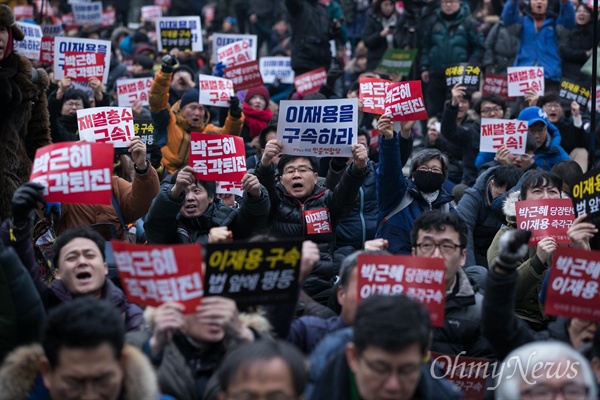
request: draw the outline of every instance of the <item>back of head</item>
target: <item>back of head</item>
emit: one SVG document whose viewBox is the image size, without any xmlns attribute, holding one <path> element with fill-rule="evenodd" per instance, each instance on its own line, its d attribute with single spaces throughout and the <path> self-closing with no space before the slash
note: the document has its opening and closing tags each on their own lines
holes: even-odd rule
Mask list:
<svg viewBox="0 0 600 400">
<path fill-rule="evenodd" d="M 89 239 L 94 242 L 98 247 L 104 261 L 105 257 L 105 247 L 106 241 L 101 234 L 89 227 L 79 227 L 77 228 L 69 229 L 58 236 L 57 240 L 55 241 L 53 249 L 54 253 L 53 260 L 53 264 L 55 268 L 60 268 L 59 262 L 61 249 L 74 239 L 81 238 Z"/>
<path fill-rule="evenodd" d="M 60 348 L 76 348 L 91 349 L 106 343 L 113 347 L 115 358 L 120 357 L 124 344 L 125 326 L 122 318 L 117 308 L 108 302 L 87 297 L 62 304 L 50 311 L 42 333 L 41 343 L 50 364 L 53 368 L 58 365 Z"/>
<path fill-rule="evenodd" d="M 268 125 L 260 132 L 259 137 L 259 145 L 261 149 L 265 149 L 267 142 L 266 138 L 269 133 L 273 132 L 277 132 L 277 126 L 275 125 Z"/>
<path fill-rule="evenodd" d="M 414 222 L 410 233 L 411 245 L 415 248 L 418 238 L 418 234 L 420 230 L 427 231 L 443 231 L 447 226 L 453 228 L 459 235 L 459 239 L 461 248 L 466 248 L 468 240 L 468 229 L 463 219 L 455 212 L 446 212 L 439 210 L 428 210 L 419 215 Z"/>
<path fill-rule="evenodd" d="M 565 160 L 559 162 L 552 167 L 551 172 L 555 174 L 564 182 L 570 187 L 571 187 L 581 178 L 584 173 L 580 165 L 576 162 L 572 160 Z"/>
<path fill-rule="evenodd" d="M 428 350 L 431 325 L 429 313 L 423 305 L 404 295 L 394 296 L 387 296 L 375 295 L 369 297 L 361 302 L 357 309 L 353 334 L 353 342 L 359 355 L 370 345 L 387 351 L 397 353 L 418 342 L 422 354 L 425 355 Z"/>
<path fill-rule="evenodd" d="M 518 167 L 511 165 L 502 165 L 495 169 L 493 173 L 494 186 L 499 187 L 506 187 L 507 190 L 509 190 L 517 184 L 523 173 Z"/>
</svg>

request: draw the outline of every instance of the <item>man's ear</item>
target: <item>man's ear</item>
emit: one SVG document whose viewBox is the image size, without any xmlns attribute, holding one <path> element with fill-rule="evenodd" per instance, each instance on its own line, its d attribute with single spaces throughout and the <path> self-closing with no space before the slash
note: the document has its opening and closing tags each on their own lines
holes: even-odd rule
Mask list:
<svg viewBox="0 0 600 400">
<path fill-rule="evenodd" d="M 358 355 L 357 350 L 353 342 L 350 342 L 346 344 L 345 351 L 347 361 L 351 370 L 352 370 L 355 374 L 358 368 Z"/>
<path fill-rule="evenodd" d="M 48 360 L 45 356 L 41 358 L 39 363 L 40 371 L 44 385 L 48 390 L 51 386 L 51 382 L 52 368 Z"/>
<path fill-rule="evenodd" d="M 417 256 L 416 251 L 417 253 L 416 248 L 417 247 L 413 247 L 412 246 L 411 251 L 412 256 Z"/>
<path fill-rule="evenodd" d="M 460 263 L 460 267 L 464 267 L 466 263 L 466 248 L 462 248 L 464 249 L 461 249 L 461 256 Z"/>
<path fill-rule="evenodd" d="M 341 305 L 343 301 L 342 301 L 345 294 L 343 288 L 341 284 L 338 285 L 336 293 L 337 301 L 340 305 Z"/>
</svg>

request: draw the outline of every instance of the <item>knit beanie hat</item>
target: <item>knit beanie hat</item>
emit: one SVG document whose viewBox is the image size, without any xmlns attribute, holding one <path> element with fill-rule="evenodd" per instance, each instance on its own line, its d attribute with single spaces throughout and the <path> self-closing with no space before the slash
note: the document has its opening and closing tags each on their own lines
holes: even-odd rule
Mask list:
<svg viewBox="0 0 600 400">
<path fill-rule="evenodd" d="M 263 86 L 259 86 L 251 88 L 250 88 L 246 91 L 246 95 L 244 101 L 249 104 L 250 99 L 255 96 L 258 95 L 263 96 L 266 102 L 267 108 L 270 101 L 270 96 L 268 90 Z"/>
<path fill-rule="evenodd" d="M 191 103 L 199 103 L 199 90 L 197 89 L 189 89 L 182 95 L 180 105 L 180 109 L 182 109 L 187 105 Z"/>
</svg>

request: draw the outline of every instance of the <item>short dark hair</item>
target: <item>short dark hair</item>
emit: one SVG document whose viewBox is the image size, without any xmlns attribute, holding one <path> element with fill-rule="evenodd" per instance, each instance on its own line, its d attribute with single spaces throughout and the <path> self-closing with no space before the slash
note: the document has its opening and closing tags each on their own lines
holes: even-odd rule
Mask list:
<svg viewBox="0 0 600 400">
<path fill-rule="evenodd" d="M 493 175 L 494 186 L 499 187 L 506 187 L 508 191 L 517 184 L 523 173 L 518 167 L 511 165 L 502 165 L 494 170 Z"/>
<path fill-rule="evenodd" d="M 268 125 L 260 132 L 258 142 L 259 140 L 259 145 L 261 149 L 265 149 L 267 142 L 266 137 L 269 133 L 273 132 L 277 132 L 277 126 L 275 125 Z"/>
<path fill-rule="evenodd" d="M 530 134 L 527 135 L 525 150 L 527 152 L 534 152 L 536 151 L 538 147 L 534 136 Z"/>
<path fill-rule="evenodd" d="M 286 155 L 281 156 L 281 157 L 277 165 L 278 170 L 282 173 L 286 165 L 290 163 L 299 158 L 304 158 L 309 160 L 313 172 L 318 172 L 319 166 L 317 157 L 302 156 Z"/>
<path fill-rule="evenodd" d="M 361 301 L 357 309 L 353 333 L 353 342 L 359 355 L 369 346 L 374 346 L 390 352 L 398 352 L 418 342 L 422 354 L 425 355 L 429 347 L 431 324 L 429 313 L 423 305 L 404 295 L 391 296 L 373 295 Z"/>
<path fill-rule="evenodd" d="M 227 391 L 229 386 L 234 378 L 238 373 L 247 373 L 254 363 L 260 361 L 269 361 L 277 358 L 282 359 L 288 367 L 290 371 L 295 393 L 298 397 L 303 394 L 307 385 L 308 375 L 308 370 L 306 361 L 303 354 L 294 346 L 282 340 L 277 340 L 264 339 L 253 342 L 245 343 L 237 347 L 227 354 L 218 373 L 218 381 L 223 392 Z"/>
<path fill-rule="evenodd" d="M 125 326 L 118 309 L 107 301 L 86 296 L 60 305 L 53 309 L 49 314 L 42 331 L 41 344 L 52 369 L 58 365 L 60 348 L 80 348 L 91 349 L 107 342 L 113 349 L 115 358 L 120 358 L 124 346 Z"/>
<path fill-rule="evenodd" d="M 507 108 L 506 102 L 500 95 L 489 93 L 491 94 L 486 94 L 481 97 L 474 106 L 474 109 L 478 115 L 481 115 L 481 107 L 484 102 L 488 102 L 499 105 L 502 108 L 503 114 L 505 113 Z"/>
<path fill-rule="evenodd" d="M 72 87 L 68 88 L 63 97 L 63 103 L 69 100 L 82 100 L 84 108 L 90 108 L 91 106 L 88 95 L 84 92 L 81 90 Z"/>
<path fill-rule="evenodd" d="M 357 137 L 364 136 L 367 140 L 367 145 L 370 149 L 370 137 L 369 132 L 364 129 L 360 128 L 359 128 L 357 133 Z"/>
<path fill-rule="evenodd" d="M 584 173 L 580 165 L 576 161 L 570 160 L 564 160 L 559 162 L 552 167 L 551 172 L 555 174 L 564 182 L 571 188 L 582 176 Z"/>
<path fill-rule="evenodd" d="M 424 212 L 414 221 L 410 235 L 411 243 L 412 247 L 415 247 L 418 239 L 418 234 L 420 230 L 427 231 L 433 230 L 438 231 L 444 231 L 446 226 L 452 227 L 459 235 L 459 241 L 461 248 L 466 248 L 468 240 L 468 232 L 467 227 L 463 219 L 455 212 L 447 212 L 439 210 L 429 210 Z"/>
<path fill-rule="evenodd" d="M 446 178 L 448 175 L 449 161 L 448 156 L 443 153 L 439 150 L 434 148 L 426 148 L 414 154 L 411 163 L 411 175 L 421 166 L 433 159 L 439 159 L 442 167 L 442 173 Z"/>
<path fill-rule="evenodd" d="M 545 104 L 550 103 L 556 102 L 560 104 L 560 99 L 558 93 L 554 92 L 550 92 L 539 98 L 538 103 L 539 107 L 543 107 Z M 562 103 L 561 106 L 562 108 Z"/>
<path fill-rule="evenodd" d="M 344 258 L 341 264 L 340 271 L 340 281 L 339 283 L 345 293 L 347 289 L 351 273 L 353 272 L 357 265 L 357 260 L 358 256 L 365 254 L 366 255 L 389 255 L 390 253 L 386 251 L 373 251 L 361 250 L 353 253 Z"/>
<path fill-rule="evenodd" d="M 536 169 L 527 172 L 524 176 L 521 182 L 520 193 L 520 200 L 526 200 L 527 191 L 532 188 L 547 187 L 554 187 L 560 190 L 562 189 L 562 180 L 553 172 Z"/>
<path fill-rule="evenodd" d="M 54 244 L 54 249 L 53 264 L 55 268 L 60 268 L 59 263 L 61 249 L 74 239 L 81 238 L 89 239 L 94 242 L 98 247 L 101 253 L 103 260 L 105 259 L 105 245 L 106 241 L 102 235 L 90 227 L 79 227 L 70 229 L 59 235 Z"/>
</svg>

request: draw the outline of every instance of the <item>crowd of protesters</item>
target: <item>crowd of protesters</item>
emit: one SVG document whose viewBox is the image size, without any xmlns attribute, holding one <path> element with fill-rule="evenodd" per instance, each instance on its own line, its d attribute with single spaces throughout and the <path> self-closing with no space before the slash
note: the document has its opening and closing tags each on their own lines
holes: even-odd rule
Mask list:
<svg viewBox="0 0 600 400">
<path fill-rule="evenodd" d="M 566 233 L 571 244 L 563 245 L 548 236 L 529 246 L 530 232 L 517 227 L 517 201 L 570 198 L 572 185 L 597 166 L 596 128 L 590 125 L 591 111 L 559 94 L 562 80 L 596 90 L 586 65 L 594 49 L 592 9 L 576 0 L 429 0 L 228 0 L 161 3 L 163 16 L 201 16 L 204 51 L 157 51 L 155 22 L 141 19 L 127 1 L 102 2 L 105 11 L 115 10 L 113 26 L 64 25 L 64 36 L 111 40 L 112 48 L 107 83 L 92 77 L 83 88 L 68 76 L 55 80 L 53 66 L 25 58 L 14 46 L 25 37 L 12 12 L 25 0 L 12 0 L 0 5 L 0 229 L 0 399 L 323 399 L 461 399 L 466 395 L 441 372 L 431 353 L 487 360 L 499 371 L 484 381 L 486 399 L 597 399 L 600 385 L 600 319 L 556 317 L 545 313 L 545 297 L 556 249 L 562 245 L 586 252 L 599 249 L 598 228 L 585 214 L 576 218 Z M 112 263 L 110 239 L 150 245 L 210 244 L 303 239 L 297 302 L 241 308 L 227 296 L 206 296 L 191 314 L 179 302 L 167 302 L 155 308 L 134 304 L 126 295 Z M 43 199 L 44 186 L 29 180 L 36 150 L 53 143 L 79 141 L 77 110 L 116 105 L 119 79 L 152 77 L 147 106 L 132 104 L 133 117 L 153 121 L 153 144 L 134 137 L 124 150 L 115 153 L 111 205 L 51 203 Z M 429 121 L 394 122 L 390 114 L 368 115 L 359 101 L 356 142 L 344 158 L 287 155 L 277 137 L 279 101 L 358 98 L 360 77 L 421 82 Z M 213 59 L 211 36 L 218 33 L 256 34 L 257 57 L 290 57 L 290 68 L 296 76 L 324 67 L 328 74 L 318 92 L 304 95 L 282 80 L 236 92 L 225 108 L 201 105 L 198 74 L 222 76 L 224 66 Z M 359 256 L 400 255 L 443 260 L 444 314 L 442 326 L 433 326 L 428 308 L 407 295 L 374 295 L 359 301 Z M 241 180 L 242 196 L 217 193 L 217 182 L 197 179 L 189 160 L 192 132 L 243 137 L 249 170 Z M 483 73 L 506 76 L 508 66 L 543 66 L 545 93 L 531 89 L 521 98 L 470 91 L 463 83 L 448 84 L 444 71 L 455 64 L 478 66 Z M 505 146 L 492 153 L 479 151 L 482 118 L 515 119 L 527 122 L 524 154 L 513 154 Z M 60 24 L 71 11 L 71 1 L 33 2 L 33 24 Z M 385 74 L 378 68 L 388 49 L 417 50 L 410 72 Z M 308 231 L 304 211 L 328 210 L 328 232 Z M 551 373 L 554 366 L 570 368 L 570 374 Z"/>
</svg>

